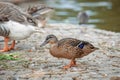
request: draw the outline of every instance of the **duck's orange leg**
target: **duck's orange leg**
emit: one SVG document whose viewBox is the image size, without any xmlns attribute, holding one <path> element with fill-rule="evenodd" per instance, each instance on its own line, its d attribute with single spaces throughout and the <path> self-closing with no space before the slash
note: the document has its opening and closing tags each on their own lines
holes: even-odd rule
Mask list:
<svg viewBox="0 0 120 80">
<path fill-rule="evenodd" d="M 13 50 L 15 46 L 15 40 L 13 40 L 13 41 L 9 49 L 9 50 Z"/>
<path fill-rule="evenodd" d="M 9 51 L 8 43 L 9 39 L 10 38 L 6 37 L 4 39 L 4 46 L 3 50 L 0 50 L 0 52 L 5 52 Z"/>
<path fill-rule="evenodd" d="M 76 61 L 75 60 L 71 60 L 70 64 L 63 67 L 65 69 L 72 68 L 70 67 L 76 66 Z"/>
</svg>

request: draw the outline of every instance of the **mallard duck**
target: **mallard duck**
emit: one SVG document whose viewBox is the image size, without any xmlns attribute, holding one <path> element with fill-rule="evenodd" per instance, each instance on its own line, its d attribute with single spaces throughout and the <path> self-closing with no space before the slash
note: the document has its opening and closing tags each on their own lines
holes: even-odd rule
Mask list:
<svg viewBox="0 0 120 80">
<path fill-rule="evenodd" d="M 31 36 L 33 33 L 40 32 L 39 29 L 40 31 L 40 26 L 38 25 L 41 25 L 37 19 L 30 15 L 26 12 L 23 11 L 18 7 L 10 3 L 2 2 L 0 2 L 0 36 L 3 36 L 4 38 L 4 42 L 5 42 L 3 50 L 0 50 L 0 52 L 4 52 L 14 49 L 15 44 L 15 40 L 20 40 L 25 39 Z M 9 40 L 13 40 L 12 44 L 9 48 L 8 43 Z"/>
<path fill-rule="evenodd" d="M 51 34 L 52 35 L 48 35 L 43 43 L 40 45 L 41 47 L 47 44 L 48 43 L 52 44 L 51 45 L 50 48 L 50 52 L 52 56 L 59 58 L 62 58 L 71 59 L 71 60 L 70 64 L 63 67 L 65 69 L 69 68 L 73 66 L 76 66 L 76 62 L 75 59 L 77 58 L 81 58 L 85 56 L 98 49 L 99 48 L 94 47 L 93 45 L 86 41 L 79 40 L 74 38 L 65 38 L 60 40 L 59 41 L 55 35 Z"/>
<path fill-rule="evenodd" d="M 84 24 L 88 23 L 89 16 L 88 16 L 86 12 L 79 12 L 77 16 L 79 23 L 80 24 Z"/>
</svg>

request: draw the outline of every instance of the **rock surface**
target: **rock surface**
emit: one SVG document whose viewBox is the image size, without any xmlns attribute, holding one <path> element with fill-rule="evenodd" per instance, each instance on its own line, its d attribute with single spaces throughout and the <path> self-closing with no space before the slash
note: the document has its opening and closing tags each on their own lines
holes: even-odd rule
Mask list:
<svg viewBox="0 0 120 80">
<path fill-rule="evenodd" d="M 21 41 L 16 45 L 15 50 L 9 52 L 1 53 L 0 54 L 12 54 L 17 53 L 18 55 L 17 57 L 21 59 L 13 61 L 11 60 L 1 60 L 0 63 L 0 80 L 110 80 L 112 76 L 113 77 L 115 76 L 120 77 L 120 33 L 118 33 L 107 31 L 91 28 L 90 28 L 83 26 L 78 26 L 78 25 L 55 23 L 57 24 L 50 24 L 46 26 L 47 27 L 41 29 L 41 34 L 38 33 L 34 34 L 29 38 Z M 87 56 L 80 59 L 77 59 L 77 67 L 73 67 L 67 70 L 62 69 L 62 65 L 63 66 L 69 63 L 69 60 L 65 59 L 58 59 L 54 57 L 49 54 L 49 45 L 48 45 L 45 47 L 39 47 L 39 45 L 43 42 L 45 38 L 48 34 L 53 34 L 57 36 L 58 38 L 59 39 L 67 37 L 71 37 L 79 39 L 88 41 L 95 45 L 95 46 L 101 48 Z M 1 41 L 0 43 L 0 48 L 4 47 L 3 46 L 3 44 Z"/>
</svg>

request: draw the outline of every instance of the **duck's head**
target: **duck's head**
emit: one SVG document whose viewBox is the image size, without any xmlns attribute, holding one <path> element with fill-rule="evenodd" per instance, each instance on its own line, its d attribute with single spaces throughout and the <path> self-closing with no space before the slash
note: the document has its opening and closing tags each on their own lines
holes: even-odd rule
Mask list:
<svg viewBox="0 0 120 80">
<path fill-rule="evenodd" d="M 31 7 L 28 8 L 27 13 L 29 14 L 36 19 L 37 19 L 38 23 L 39 23 L 38 26 L 40 27 L 44 27 L 47 21 L 51 16 L 54 12 L 54 8 L 48 6 L 44 4 L 41 4 Z"/>
<path fill-rule="evenodd" d="M 33 16 L 29 15 L 29 17 L 27 17 L 27 23 L 34 26 L 41 28 L 41 27 L 45 27 L 47 19 L 46 17 L 48 16 L 37 15 Z"/>
<path fill-rule="evenodd" d="M 90 43 L 85 41 L 81 41 L 79 45 L 78 43 L 78 47 L 82 49 L 84 53 L 90 53 L 94 51 L 100 49 L 96 47 L 95 47 L 91 44 Z"/>
<path fill-rule="evenodd" d="M 40 18 L 40 20 L 37 17 L 35 17 L 29 14 L 24 14 L 26 17 L 24 23 L 32 26 L 31 26 L 38 27 L 40 28 L 45 26 L 42 24 L 42 21 L 44 21 L 44 19 Z M 40 21 L 41 20 L 41 21 Z"/>
<path fill-rule="evenodd" d="M 41 47 L 49 43 L 49 44 L 53 44 L 57 42 L 58 40 L 56 36 L 52 34 L 51 34 L 47 36 L 45 40 L 40 46 Z"/>
</svg>

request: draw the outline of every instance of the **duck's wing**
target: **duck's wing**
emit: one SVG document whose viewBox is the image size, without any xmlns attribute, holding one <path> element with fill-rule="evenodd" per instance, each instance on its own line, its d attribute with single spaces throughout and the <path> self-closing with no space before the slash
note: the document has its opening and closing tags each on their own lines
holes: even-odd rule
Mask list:
<svg viewBox="0 0 120 80">
<path fill-rule="evenodd" d="M 3 23 L 9 21 L 8 16 L 9 15 L 2 15 L 4 14 L 0 15 L 0 35 L 1 36 L 7 37 L 9 35 L 10 31 L 10 29 L 9 29 L 5 26 L 2 24 L 1 23 Z"/>
<path fill-rule="evenodd" d="M 80 40 L 73 38 L 63 38 L 65 39 L 61 39 L 58 43 L 58 47 L 64 45 L 68 45 L 69 46 L 81 48 L 83 46 L 89 44 L 87 41 Z"/>
<path fill-rule="evenodd" d="M 74 47 L 78 45 L 81 41 L 73 38 L 63 38 L 65 39 L 61 39 L 58 43 L 58 47 L 61 46 L 66 45 L 73 46 Z"/>
<path fill-rule="evenodd" d="M 81 48 L 78 47 L 78 44 L 82 41 L 72 38 L 63 38 L 65 39 L 61 39 L 58 43 L 57 46 L 57 50 L 58 48 L 61 52 L 61 54 L 63 54 L 66 58 L 70 59 L 79 58 L 83 53 L 84 55 L 84 53 Z"/>
<path fill-rule="evenodd" d="M 0 2 L 0 15 L 7 15 L 9 20 L 20 22 L 24 22 L 25 20 L 25 19 L 22 14 L 19 8 L 16 6 L 10 3 L 2 2 Z"/>
</svg>

